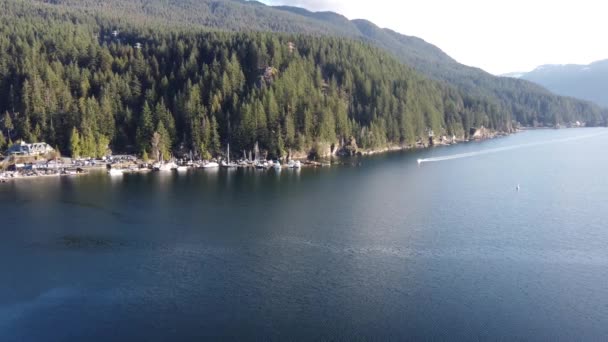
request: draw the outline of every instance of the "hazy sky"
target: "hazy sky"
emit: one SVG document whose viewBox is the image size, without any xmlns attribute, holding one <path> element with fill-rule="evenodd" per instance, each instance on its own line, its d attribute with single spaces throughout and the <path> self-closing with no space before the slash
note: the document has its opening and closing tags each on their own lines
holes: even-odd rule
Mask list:
<svg viewBox="0 0 608 342">
<path fill-rule="evenodd" d="M 351 19 L 362 18 L 404 34 L 417 36 L 437 46 L 461 63 L 478 67 L 495 74 L 519 71 L 529 71 L 542 64 L 587 64 L 593 61 L 608 58 L 608 3 L 603 0 L 436 0 L 284 0 L 263 0 L 268 4 L 276 5 L 281 4 L 303 7 L 313 11 L 328 10 L 340 13 Z"/>
</svg>

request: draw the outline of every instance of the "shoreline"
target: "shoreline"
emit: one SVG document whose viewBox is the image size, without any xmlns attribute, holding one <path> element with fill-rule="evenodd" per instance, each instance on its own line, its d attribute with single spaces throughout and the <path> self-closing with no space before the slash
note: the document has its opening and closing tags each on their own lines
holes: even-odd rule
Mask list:
<svg viewBox="0 0 608 342">
<path fill-rule="evenodd" d="M 522 127 L 512 132 L 503 132 L 491 131 L 480 137 L 466 139 L 462 137 L 450 142 L 438 142 L 422 146 L 400 145 L 393 145 L 378 149 L 359 151 L 355 153 L 355 155 L 366 156 L 403 151 L 414 151 L 432 149 L 432 148 L 449 146 L 472 142 L 481 142 L 498 138 L 505 137 L 525 131 Z"/>
<path fill-rule="evenodd" d="M 350 155 L 340 155 L 335 153 L 316 160 L 311 160 L 303 158 L 296 158 L 292 159 L 302 161 L 302 168 L 308 168 L 329 167 L 340 164 L 339 159 L 359 156 L 360 157 L 372 156 L 381 154 L 408 151 L 420 151 L 438 147 L 442 147 L 472 142 L 480 142 L 508 136 L 527 131 L 584 128 L 592 128 L 594 127 L 566 127 L 562 128 L 546 127 L 521 127 L 511 132 L 499 132 L 486 130 L 483 135 L 473 138 L 466 139 L 462 137 L 451 141 L 451 142 L 442 141 L 431 144 L 419 146 L 413 145 L 392 145 L 377 149 L 367 150 L 359 150 Z M 59 172 L 48 174 L 22 175 L 17 171 L 0 171 L 0 184 L 4 184 L 16 181 L 36 179 L 53 178 L 70 177 L 88 175 L 91 171 L 96 172 L 102 172 L 106 170 L 103 166 L 90 166 L 88 167 L 82 167 L 83 171 L 74 173 L 74 172 L 67 173 Z M 153 170 L 146 168 L 135 167 L 125 169 L 124 174 L 132 174 L 153 172 Z M 139 165 L 134 162 L 133 166 Z"/>
<path fill-rule="evenodd" d="M 505 137 L 528 131 L 545 130 L 567 130 L 574 129 L 597 128 L 608 128 L 603 126 L 596 126 L 562 127 L 558 128 L 552 127 L 529 127 L 520 127 L 511 132 L 499 132 L 493 131 L 488 135 L 483 137 L 472 139 L 474 138 L 466 139 L 458 139 L 454 142 L 448 143 L 439 142 L 432 145 L 418 146 L 410 146 L 392 145 L 384 148 L 371 150 L 364 150 L 356 152 L 353 156 L 370 156 L 379 154 L 403 151 L 413 151 L 431 149 L 437 147 L 442 147 L 461 144 L 463 143 L 478 142 L 482 142 L 498 138 Z M 339 158 L 344 156 L 334 156 Z"/>
</svg>

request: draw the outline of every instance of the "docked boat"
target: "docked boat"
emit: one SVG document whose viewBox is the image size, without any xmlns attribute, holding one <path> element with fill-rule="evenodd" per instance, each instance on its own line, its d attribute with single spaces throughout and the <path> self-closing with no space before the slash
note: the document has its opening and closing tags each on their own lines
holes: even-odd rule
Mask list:
<svg viewBox="0 0 608 342">
<path fill-rule="evenodd" d="M 290 160 L 288 163 L 287 167 L 293 169 L 300 169 L 301 167 L 301 162 L 299 160 L 293 161 L 295 160 Z"/>
<path fill-rule="evenodd" d="M 255 168 L 258 169 L 267 169 L 269 167 L 269 163 L 265 161 L 259 161 L 255 163 Z"/>
<path fill-rule="evenodd" d="M 239 166 L 235 163 L 230 161 L 230 146 L 228 143 L 227 148 L 227 160 L 222 160 L 221 163 L 221 167 L 226 168 L 235 168 Z"/>
<path fill-rule="evenodd" d="M 108 174 L 111 176 L 122 176 L 124 174 L 124 170 L 123 169 L 119 169 L 111 168 L 108 170 Z"/>
<path fill-rule="evenodd" d="M 186 166 L 179 166 L 175 169 L 179 172 L 184 172 L 188 170 L 188 167 Z"/>
<path fill-rule="evenodd" d="M 174 162 L 170 162 L 168 163 L 155 163 L 153 166 L 153 170 L 158 171 L 170 171 L 178 168 L 178 167 Z"/>
<path fill-rule="evenodd" d="M 208 162 L 204 164 L 201 167 L 205 169 L 209 169 L 218 168 L 220 165 L 216 162 Z"/>
<path fill-rule="evenodd" d="M 239 165 L 235 163 L 227 161 L 222 161 L 220 164 L 221 167 L 226 168 L 237 168 Z"/>
<path fill-rule="evenodd" d="M 282 166 L 280 162 L 280 161 L 277 160 L 277 161 L 273 163 L 273 168 L 276 170 L 281 170 Z"/>
</svg>

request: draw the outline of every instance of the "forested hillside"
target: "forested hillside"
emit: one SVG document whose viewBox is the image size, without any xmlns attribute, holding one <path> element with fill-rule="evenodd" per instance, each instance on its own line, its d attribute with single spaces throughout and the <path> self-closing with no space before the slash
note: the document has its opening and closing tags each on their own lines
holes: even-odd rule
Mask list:
<svg viewBox="0 0 608 342">
<path fill-rule="evenodd" d="M 372 149 L 394 144 L 413 144 L 426 139 L 429 128 L 438 134 L 466 135 L 471 127 L 483 126 L 503 131 L 511 131 L 513 116 L 490 99 L 468 95 L 453 87 L 426 79 L 388 54 L 367 44 L 338 37 L 260 33 L 209 32 L 196 28 L 178 27 L 167 22 L 138 20 L 129 17 L 118 19 L 102 11 L 89 13 L 34 2 L 2 0 L 0 4 L 0 113 L 1 143 L 5 145 L 8 140 L 24 139 L 29 141 L 44 140 L 66 153 L 77 155 L 102 155 L 109 143 L 114 151 L 150 153 L 154 132 L 162 153 L 191 151 L 204 157 L 218 153 L 227 142 L 236 150 L 251 149 L 256 142 L 274 158 L 290 151 L 307 151 L 318 146 L 338 146 L 354 138 L 359 147 Z M 534 117 L 550 122 L 562 119 L 582 118 L 592 124 L 603 124 L 605 119 L 596 108 L 585 103 L 563 99 L 571 108 L 540 102 L 539 106 L 555 106 L 553 111 L 545 108 L 544 117 Z"/>
<path fill-rule="evenodd" d="M 126 2 L 119 0 L 43 0 L 58 7 L 93 11 L 122 20 L 146 22 L 153 21 L 233 31 L 252 30 L 339 36 L 351 38 L 370 43 L 391 53 L 400 61 L 429 77 L 456 87 L 463 92 L 471 96 L 484 98 L 498 106 L 498 111 L 505 115 L 512 115 L 514 119 L 526 126 L 550 126 L 571 121 L 577 112 L 585 115 L 576 119 L 591 124 L 603 124 L 605 114 L 601 114 L 601 109 L 576 100 L 557 96 L 537 85 L 527 81 L 494 76 L 479 69 L 460 64 L 436 47 L 419 38 L 403 35 L 387 29 L 382 29 L 370 22 L 363 20 L 350 21 L 341 15 L 329 12 L 314 13 L 300 8 L 284 6 L 272 7 L 253 1 L 227 0 L 134 0 Z"/>
<path fill-rule="evenodd" d="M 251 149 L 256 141 L 273 156 L 284 155 L 287 150 L 308 150 L 318 143 L 337 145 L 354 137 L 361 148 L 376 148 L 390 144 L 411 144 L 426 137 L 428 129 L 449 134 L 465 135 L 468 127 L 483 125 L 503 130 L 510 130 L 511 119 L 500 115 L 491 103 L 464 97 L 456 90 L 425 79 L 378 49 L 341 38 L 212 32 L 173 29 L 163 26 L 123 25 L 114 37 L 115 23 L 101 17 L 73 14 L 51 8 L 42 9 L 25 3 L 4 1 L 0 18 L 0 110 L 4 111 L 3 130 L 6 139 L 44 140 L 76 155 L 102 154 L 108 142 L 117 151 L 149 152 L 153 132 L 160 133 L 165 156 L 171 150 L 192 150 L 204 156 L 220 152 L 222 144 L 231 143 L 235 149 Z"/>
</svg>

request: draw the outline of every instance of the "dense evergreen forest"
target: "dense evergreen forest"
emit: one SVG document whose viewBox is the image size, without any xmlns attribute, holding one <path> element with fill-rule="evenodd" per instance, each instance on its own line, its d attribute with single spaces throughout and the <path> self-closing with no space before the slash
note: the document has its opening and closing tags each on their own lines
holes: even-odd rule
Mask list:
<svg viewBox="0 0 608 342">
<path fill-rule="evenodd" d="M 338 37 L 281 34 L 213 32 L 153 21 L 121 20 L 100 12 L 92 13 L 28 1 L 1 0 L 0 5 L 0 114 L 0 146 L 19 139 L 30 141 L 44 140 L 67 154 L 78 156 L 102 156 L 108 145 L 116 152 L 151 153 L 153 146 L 166 157 L 171 153 L 193 152 L 205 158 L 220 153 L 228 142 L 234 150 L 251 149 L 256 142 L 273 157 L 285 156 L 288 151 L 306 151 L 355 142 L 361 148 L 372 149 L 394 144 L 414 144 L 427 138 L 429 129 L 439 134 L 466 136 L 470 128 L 483 126 L 502 131 L 511 131 L 515 117 L 499 103 L 487 97 L 468 95 L 454 87 L 427 79 L 384 52 L 368 44 Z M 605 124 L 605 113 L 587 103 L 560 98 L 558 102 L 537 100 L 543 110 L 530 119 L 552 124 L 561 120 L 579 119 L 592 124 Z"/>
<path fill-rule="evenodd" d="M 120 0 L 35 0 L 50 3 L 54 7 L 99 13 L 119 21 L 146 22 L 154 21 L 174 25 L 178 24 L 227 31 L 248 31 L 296 33 L 345 37 L 366 42 L 389 52 L 400 61 L 428 77 L 455 87 L 468 95 L 486 99 L 497 105 L 500 112 L 505 115 L 510 115 L 524 126 L 548 126 L 570 122 L 575 119 L 596 125 L 603 123 L 607 110 L 583 103 L 575 99 L 557 96 L 536 84 L 523 80 L 494 76 L 482 70 L 460 64 L 435 46 L 417 37 L 403 35 L 388 29 L 383 29 L 366 20 L 349 20 L 343 16 L 332 12 L 311 12 L 301 8 L 285 6 L 271 7 L 255 1 L 230 0 L 131 0 L 127 2 Z"/>
</svg>

